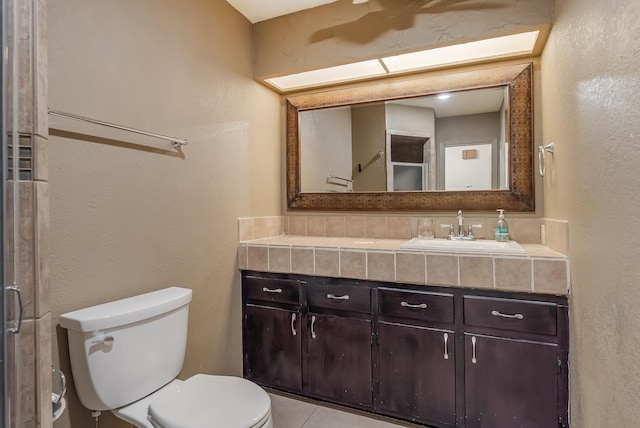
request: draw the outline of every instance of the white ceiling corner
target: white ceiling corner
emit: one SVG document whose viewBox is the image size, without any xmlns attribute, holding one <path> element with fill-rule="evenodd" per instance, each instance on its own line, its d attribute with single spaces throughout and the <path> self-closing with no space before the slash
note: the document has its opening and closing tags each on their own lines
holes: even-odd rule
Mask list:
<svg viewBox="0 0 640 428">
<path fill-rule="evenodd" d="M 252 23 L 255 23 L 302 10 L 312 8 L 337 1 L 338 0 L 226 0 L 229 3 Z"/>
</svg>

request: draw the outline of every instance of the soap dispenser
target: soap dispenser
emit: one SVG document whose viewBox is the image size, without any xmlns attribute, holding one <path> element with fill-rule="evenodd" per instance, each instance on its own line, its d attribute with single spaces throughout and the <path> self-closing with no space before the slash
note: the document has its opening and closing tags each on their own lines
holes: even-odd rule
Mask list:
<svg viewBox="0 0 640 428">
<path fill-rule="evenodd" d="M 495 230 L 495 240 L 499 242 L 504 242 L 509 241 L 509 234 L 508 225 L 504 218 L 504 209 L 496 209 L 499 213 L 498 220 Z"/>
</svg>

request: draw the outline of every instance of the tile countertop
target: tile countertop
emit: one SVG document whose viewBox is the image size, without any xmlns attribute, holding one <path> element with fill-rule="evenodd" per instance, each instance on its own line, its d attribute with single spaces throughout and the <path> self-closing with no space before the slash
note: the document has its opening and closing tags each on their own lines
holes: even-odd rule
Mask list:
<svg viewBox="0 0 640 428">
<path fill-rule="evenodd" d="M 450 286 L 517 291 L 559 295 L 569 295 L 569 260 L 567 256 L 540 244 L 520 244 L 525 251 L 525 255 L 484 254 L 457 252 L 452 253 L 434 252 L 399 248 L 407 239 L 344 238 L 286 235 L 239 242 L 238 249 L 239 269 L 272 272 L 291 273 L 429 285 Z"/>
</svg>

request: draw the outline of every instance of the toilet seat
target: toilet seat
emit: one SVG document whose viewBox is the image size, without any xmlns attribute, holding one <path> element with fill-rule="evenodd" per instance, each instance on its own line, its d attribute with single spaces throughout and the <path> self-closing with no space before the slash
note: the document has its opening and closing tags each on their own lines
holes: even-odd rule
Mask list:
<svg viewBox="0 0 640 428">
<path fill-rule="evenodd" d="M 257 428 L 265 426 L 271 418 L 271 402 L 267 393 L 257 385 L 243 378 L 230 376 L 219 376 L 198 374 L 180 383 L 176 389 L 170 393 L 161 395 L 148 406 L 148 419 L 155 426 L 163 428 L 211 428 L 214 422 L 216 427 L 233 428 Z"/>
</svg>

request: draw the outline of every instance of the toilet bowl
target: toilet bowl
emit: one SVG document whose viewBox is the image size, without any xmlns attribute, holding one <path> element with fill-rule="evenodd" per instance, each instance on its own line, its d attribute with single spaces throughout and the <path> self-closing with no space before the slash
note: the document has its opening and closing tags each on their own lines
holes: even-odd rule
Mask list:
<svg viewBox="0 0 640 428">
<path fill-rule="evenodd" d="M 270 398 L 264 390 L 251 382 L 239 377 L 206 375 L 198 374 L 184 381 L 175 380 L 151 395 L 129 405 L 112 411 L 119 418 L 142 428 L 209 428 L 213 427 L 236 428 L 273 428 Z"/>
<path fill-rule="evenodd" d="M 166 289 L 71 312 L 60 316 L 60 325 L 68 330 L 70 357 L 75 386 L 82 405 L 93 411 L 110 410 L 119 418 L 142 428 L 273 428 L 270 397 L 261 387 L 241 377 L 197 374 L 184 381 L 176 379 L 184 361 L 189 303 L 191 299 L 191 290 L 178 287 L 171 287 Z"/>
</svg>

